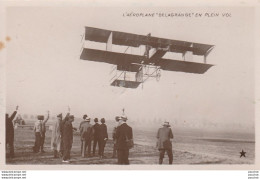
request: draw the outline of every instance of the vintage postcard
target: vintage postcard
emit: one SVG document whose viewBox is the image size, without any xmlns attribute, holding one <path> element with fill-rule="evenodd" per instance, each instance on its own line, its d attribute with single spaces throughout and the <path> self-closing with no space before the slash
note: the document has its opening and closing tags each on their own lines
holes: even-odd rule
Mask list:
<svg viewBox="0 0 260 179">
<path fill-rule="evenodd" d="M 70 2 L 59 3 L 55 0 L 55 4 L 45 3 L 4 3 L 1 13 L 4 24 L 0 38 L 1 72 L 1 152 L 0 163 L 1 169 L 144 169 L 243 169 L 250 170 L 259 169 L 259 141 L 257 136 L 259 123 L 259 95 L 257 79 L 257 50 L 259 46 L 257 34 L 259 15 L 257 6 L 249 4 L 239 5 L 224 4 L 211 6 L 207 5 L 154 4 L 146 2 L 138 3 L 129 1 L 125 4 L 117 2 L 109 4 L 95 2 L 75 3 Z"/>
</svg>

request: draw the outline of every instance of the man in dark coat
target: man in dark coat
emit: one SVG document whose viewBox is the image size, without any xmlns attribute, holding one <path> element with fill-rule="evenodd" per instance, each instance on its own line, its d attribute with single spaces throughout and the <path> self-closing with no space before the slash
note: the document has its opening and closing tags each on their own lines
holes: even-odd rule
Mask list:
<svg viewBox="0 0 260 179">
<path fill-rule="evenodd" d="M 13 157 L 14 157 L 14 133 L 13 120 L 15 117 L 17 113 L 18 107 L 17 105 L 16 108 L 16 109 L 10 117 L 9 116 L 6 112 L 6 118 L 5 116 L 6 120 L 6 146 L 10 147 L 9 148 L 9 152 L 10 151 L 9 153 L 10 155 L 8 156 Z"/>
<path fill-rule="evenodd" d="M 65 122 L 69 119 L 70 113 L 70 109 L 68 109 L 68 112 L 63 120 L 61 120 L 60 127 L 61 140 L 60 149 L 60 156 L 63 156 L 63 150 L 64 152 L 63 147 L 63 131 Z"/>
<path fill-rule="evenodd" d="M 157 145 L 158 149 L 160 153 L 159 160 L 159 164 L 162 164 L 165 152 L 166 151 L 168 155 L 169 159 L 169 164 L 172 164 L 173 160 L 172 146 L 171 139 L 173 139 L 173 134 L 169 124 L 169 122 L 164 122 L 163 127 L 158 129 L 157 136 L 157 140 L 158 138 Z"/>
<path fill-rule="evenodd" d="M 63 130 L 63 160 L 64 163 L 69 163 L 70 158 L 70 154 L 72 146 L 73 140 L 73 128 L 72 123 L 74 120 L 74 116 L 72 115 L 70 115 L 67 121 L 64 123 Z"/>
<path fill-rule="evenodd" d="M 106 142 L 108 139 L 107 127 L 105 123 L 105 119 L 103 117 L 101 120 L 101 124 L 99 130 L 100 130 L 99 137 L 100 144 L 99 149 L 99 155 L 101 159 L 104 157 L 104 150 L 106 143 Z"/>
<path fill-rule="evenodd" d="M 100 151 L 100 145 L 99 134 L 99 130 L 100 124 L 98 124 L 98 120 L 96 117 L 94 120 L 95 124 L 93 126 L 94 131 L 94 135 L 93 138 L 94 136 L 93 141 L 93 156 L 95 155 L 96 147 L 98 143 L 98 147 Z"/>
<path fill-rule="evenodd" d="M 133 135 L 132 128 L 126 124 L 127 118 L 128 117 L 122 116 L 119 120 L 119 125 L 117 128 L 115 138 L 116 136 L 117 146 L 118 164 L 128 165 L 129 163 L 128 156 L 129 158 L 129 148 L 128 148 L 126 140 L 130 140 L 133 139 Z"/>
</svg>

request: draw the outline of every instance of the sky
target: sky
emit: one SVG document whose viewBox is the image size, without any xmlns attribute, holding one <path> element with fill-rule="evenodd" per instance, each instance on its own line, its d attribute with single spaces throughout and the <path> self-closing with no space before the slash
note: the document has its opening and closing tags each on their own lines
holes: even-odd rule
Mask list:
<svg viewBox="0 0 260 179">
<path fill-rule="evenodd" d="M 123 107 L 130 121 L 151 121 L 155 119 L 166 120 L 176 125 L 187 125 L 191 127 L 204 128 L 213 127 L 217 129 L 252 131 L 254 124 L 254 12 L 251 8 L 180 8 L 131 8 L 121 7 L 113 8 L 55 7 L 9 7 L 7 11 L 6 33 L 11 39 L 7 46 L 6 73 L 6 108 L 9 113 L 19 104 L 21 114 L 45 114 L 48 109 L 52 115 L 67 111 L 67 106 L 71 107 L 71 113 L 78 117 L 87 114 L 91 117 L 104 117 L 108 120 L 113 120 L 116 115 L 120 115 Z M 109 86 L 110 73 L 112 65 L 81 60 L 79 59 L 83 43 L 82 38 L 85 26 L 145 35 L 151 32 L 152 36 L 215 45 L 208 57 L 208 63 L 215 65 L 204 74 L 191 74 L 179 72 L 162 71 L 160 82 L 150 78 L 143 86 L 136 89 L 128 89 Z M 123 14 L 130 13 L 164 13 L 168 12 L 179 13 L 202 13 L 203 17 L 124 17 Z M 204 13 L 219 13 L 219 16 L 209 17 Z M 222 13 L 229 13 L 232 17 L 222 17 Z M 100 47 L 105 45 L 100 43 Z"/>
</svg>

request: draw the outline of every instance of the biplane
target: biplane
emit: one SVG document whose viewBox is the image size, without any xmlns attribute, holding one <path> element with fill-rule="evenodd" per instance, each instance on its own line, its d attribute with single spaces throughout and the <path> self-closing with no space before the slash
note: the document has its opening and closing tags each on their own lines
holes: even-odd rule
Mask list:
<svg viewBox="0 0 260 179">
<path fill-rule="evenodd" d="M 191 42 L 152 37 L 150 33 L 147 35 L 139 35 L 130 33 L 114 31 L 90 27 L 85 27 L 85 33 L 83 37 L 85 41 L 92 41 L 98 43 L 106 43 L 106 49 L 104 50 L 83 47 L 81 52 L 80 59 L 111 64 L 115 66 L 116 73 L 111 80 L 110 85 L 119 87 L 132 88 L 136 88 L 141 84 L 142 84 L 149 78 L 153 77 L 159 80 L 161 75 L 161 70 L 172 71 L 201 74 L 205 73 L 212 65 L 207 63 L 207 57 L 214 47 L 214 45 L 210 45 Z M 183 56 L 181 60 L 169 59 L 163 57 L 167 54 L 172 52 L 175 53 L 179 53 Z M 143 51 L 138 54 L 133 54 L 125 53 L 129 47 L 138 48 L 142 47 Z M 112 50 L 113 45 L 124 46 L 127 48 L 124 52 L 120 53 Z M 203 60 L 201 63 L 195 62 L 189 60 L 193 55 L 202 56 Z M 127 79 L 127 73 L 134 73 L 134 78 L 131 80 Z"/>
</svg>

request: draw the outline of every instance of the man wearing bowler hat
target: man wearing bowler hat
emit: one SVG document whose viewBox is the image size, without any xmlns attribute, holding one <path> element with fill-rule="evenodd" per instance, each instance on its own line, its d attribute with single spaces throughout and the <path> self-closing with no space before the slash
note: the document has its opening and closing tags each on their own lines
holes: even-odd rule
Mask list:
<svg viewBox="0 0 260 179">
<path fill-rule="evenodd" d="M 159 155 L 159 164 L 162 164 L 165 152 L 166 151 L 168 155 L 169 159 L 169 164 L 172 164 L 173 160 L 172 145 L 171 139 L 173 139 L 173 134 L 169 124 L 169 122 L 164 122 L 162 128 L 159 128 L 158 132 L 157 133 L 157 146 L 160 154 Z"/>
<path fill-rule="evenodd" d="M 117 148 L 118 164 L 127 165 L 129 164 L 129 158 L 128 160 L 129 154 L 129 148 L 127 144 L 127 140 L 131 140 L 133 139 L 133 135 L 132 128 L 126 124 L 127 118 L 126 116 L 121 116 L 119 119 L 119 125 L 121 126 L 118 126 L 116 132 L 115 136 L 117 143 Z"/>
</svg>

